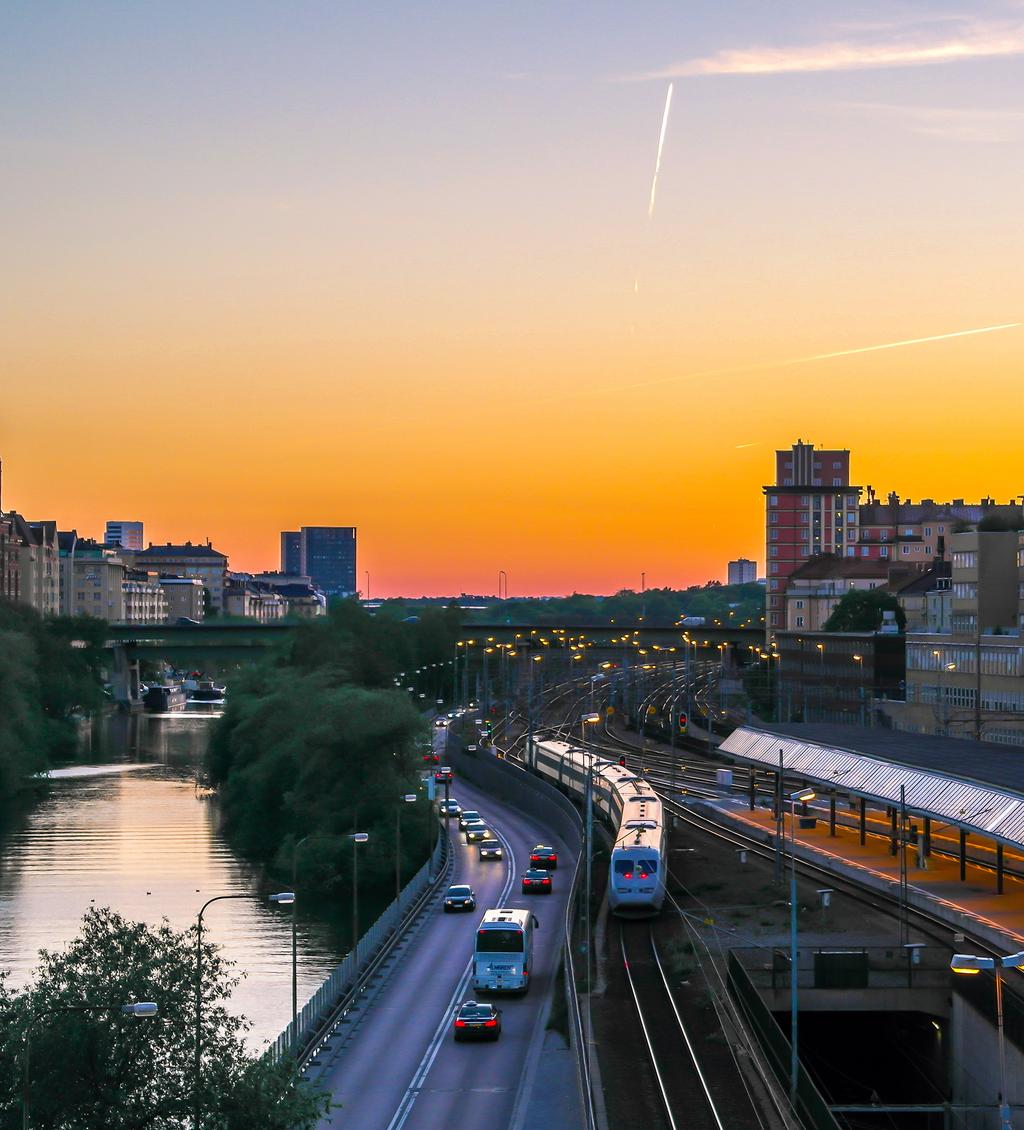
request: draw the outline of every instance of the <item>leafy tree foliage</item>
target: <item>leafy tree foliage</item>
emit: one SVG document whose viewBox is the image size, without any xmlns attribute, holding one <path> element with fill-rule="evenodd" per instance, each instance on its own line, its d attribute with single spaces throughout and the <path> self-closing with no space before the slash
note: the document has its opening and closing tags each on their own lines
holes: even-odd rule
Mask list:
<svg viewBox="0 0 1024 1130">
<path fill-rule="evenodd" d="M 0 1033 L 0 1126 L 21 1126 L 20 1102 L 26 1035 L 31 1037 L 29 1097 L 33 1127 L 115 1130 L 151 1127 L 157 1130 L 191 1127 L 195 1094 L 196 928 L 177 933 L 166 922 L 155 928 L 125 919 L 106 907 L 87 911 L 80 934 L 63 953 L 43 951 L 35 980 L 25 992 L 12 996 L 0 990 L 3 1029 Z M 249 1054 L 242 1039 L 248 1022 L 229 1013 L 225 1005 L 238 980 L 216 946 L 204 941 L 202 965 L 202 1068 L 198 1091 L 204 1126 L 213 1130 L 310 1128 L 327 1108 L 327 1097 L 306 1085 L 294 1086 L 289 1062 L 273 1065 Z M 154 1000 L 161 1010 L 155 1019 L 121 1016 L 121 1004 Z M 109 1006 L 110 1011 L 77 1011 L 84 1004 Z"/>
<path fill-rule="evenodd" d="M 105 627 L 103 621 L 87 617 L 44 618 L 27 606 L 0 600 L 0 790 L 7 796 L 22 788 L 29 775 L 45 769 L 53 758 L 72 754 L 76 738 L 72 715 L 95 713 L 103 700 L 99 675 Z"/>
<path fill-rule="evenodd" d="M 764 587 L 755 583 L 729 586 L 710 580 L 704 586 L 693 586 L 685 590 L 651 589 L 641 592 L 623 590 L 613 596 L 597 596 L 578 594 L 562 598 L 516 600 L 496 602 L 474 617 L 480 623 L 493 623 L 507 620 L 514 623 L 605 624 L 610 622 L 635 624 L 640 619 L 649 626 L 672 626 L 685 616 L 705 617 L 709 623 L 718 620 L 723 624 L 738 625 L 747 622 L 758 626 L 764 609 Z"/>
<path fill-rule="evenodd" d="M 361 882 L 386 884 L 394 875 L 395 807 L 399 796 L 419 788 L 420 746 L 426 738 L 426 724 L 404 690 L 393 686 L 397 672 L 451 659 L 459 629 L 458 615 L 444 609 L 430 609 L 409 621 L 395 614 L 372 617 L 354 600 L 333 604 L 329 616 L 302 625 L 273 660 L 251 670 L 234 684 L 225 713 L 213 735 L 209 762 L 212 779 L 219 785 L 228 832 L 242 852 L 268 862 L 284 875 L 289 873 L 294 845 L 306 838 L 301 854 L 304 885 L 333 895 L 348 890 L 352 856 L 350 831 L 369 831 L 370 840 L 360 855 Z M 417 821 L 410 805 L 401 842 L 406 867 L 417 866 L 425 851 L 427 822 L 425 794 Z"/>
<path fill-rule="evenodd" d="M 854 590 L 847 591 L 841 599 L 831 615 L 823 626 L 823 630 L 839 632 L 846 631 L 876 631 L 882 624 L 884 611 L 895 611 L 897 624 L 901 632 L 905 628 L 906 616 L 895 595 L 884 590 Z"/>
</svg>

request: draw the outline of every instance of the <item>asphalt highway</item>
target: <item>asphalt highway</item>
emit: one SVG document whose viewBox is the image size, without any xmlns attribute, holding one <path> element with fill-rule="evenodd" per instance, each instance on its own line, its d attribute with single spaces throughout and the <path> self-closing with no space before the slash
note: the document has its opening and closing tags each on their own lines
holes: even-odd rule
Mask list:
<svg viewBox="0 0 1024 1130">
<path fill-rule="evenodd" d="M 435 1130 L 439 1127 L 478 1124 L 493 1130 L 521 1124 L 534 1078 L 544 1078 L 541 1057 L 543 1007 L 553 988 L 574 856 L 545 827 L 521 812 L 492 802 L 487 794 L 456 778 L 450 792 L 465 808 L 478 809 L 506 847 L 504 861 L 479 861 L 477 845 L 467 845 L 455 819 L 446 821 L 455 856 L 449 883 L 470 883 L 477 895 L 475 912 L 443 914 L 440 892 L 393 964 L 381 991 L 335 1049 L 323 1053 L 313 1075 L 331 1090 L 337 1108 L 320 1123 L 321 1127 L 358 1126 L 363 1130 Z M 475 928 L 485 910 L 507 905 L 532 909 L 540 924 L 534 936 L 534 969 L 526 996 L 489 996 L 502 1010 L 502 1032 L 499 1041 L 454 1043 L 451 1025 L 459 1003 L 475 997 L 469 979 Z M 550 843 L 560 855 L 551 895 L 522 895 L 520 881 L 533 845 Z"/>
</svg>

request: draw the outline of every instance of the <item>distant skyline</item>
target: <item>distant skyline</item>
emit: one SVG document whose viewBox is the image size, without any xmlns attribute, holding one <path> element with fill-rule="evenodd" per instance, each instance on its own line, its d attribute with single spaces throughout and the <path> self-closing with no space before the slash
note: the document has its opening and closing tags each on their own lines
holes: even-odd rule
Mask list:
<svg viewBox="0 0 1024 1130">
<path fill-rule="evenodd" d="M 0 430 L 5 506 L 99 537 L 110 514 L 137 514 L 153 542 L 212 539 L 238 569 L 275 569 L 281 531 L 315 524 L 359 527 L 359 587 L 370 570 L 372 595 L 490 592 L 505 568 L 511 595 L 595 591 L 703 583 L 742 555 L 763 564 L 763 484 L 771 480 L 774 450 L 802 439 L 852 450 L 852 481 L 913 498 L 1019 496 L 1024 328 L 946 337 L 1024 319 L 1024 7 L 1017 0 L 972 4 L 714 3 L 474 6 L 188 3 L 167 7 L 22 5 L 3 12 L 1 130 L 8 161 L 0 195 L 6 220 Z"/>
</svg>

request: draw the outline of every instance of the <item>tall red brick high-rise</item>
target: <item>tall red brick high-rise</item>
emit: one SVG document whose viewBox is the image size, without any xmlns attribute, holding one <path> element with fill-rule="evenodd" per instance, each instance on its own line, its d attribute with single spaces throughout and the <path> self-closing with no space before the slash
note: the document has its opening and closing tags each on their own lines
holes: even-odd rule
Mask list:
<svg viewBox="0 0 1024 1130">
<path fill-rule="evenodd" d="M 798 440 L 791 450 L 777 450 L 775 483 L 764 487 L 766 502 L 766 628 L 769 633 L 786 628 L 784 595 L 789 574 L 812 555 L 830 553 L 845 557 L 858 537 L 860 486 L 850 485 L 850 450 L 823 450 Z"/>
</svg>

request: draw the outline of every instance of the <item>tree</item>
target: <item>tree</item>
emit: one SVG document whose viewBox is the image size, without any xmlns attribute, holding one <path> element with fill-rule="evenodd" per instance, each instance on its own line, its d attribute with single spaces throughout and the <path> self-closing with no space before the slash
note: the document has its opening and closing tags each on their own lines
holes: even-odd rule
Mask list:
<svg viewBox="0 0 1024 1130">
<path fill-rule="evenodd" d="M 4 1127 L 20 1126 L 21 1084 L 26 1032 L 31 1024 L 30 1101 L 33 1126 L 77 1130 L 168 1130 L 191 1127 L 195 1093 L 196 927 L 176 933 L 165 920 L 158 928 L 127 920 L 108 908 L 92 908 L 85 914 L 81 933 L 63 953 L 43 952 L 34 983 L 20 995 L 5 996 L 0 982 L 0 1005 L 3 1009 L 0 1049 L 0 1107 Z M 226 1003 L 238 979 L 215 945 L 203 943 L 202 1073 L 198 1092 L 206 1130 L 311 1128 L 326 1110 L 330 1098 L 306 1084 L 296 1085 L 290 1062 L 275 1064 L 249 1054 L 242 1038 L 249 1022 L 228 1012 Z M 160 1014 L 152 1020 L 121 1016 L 120 1005 L 138 1001 L 156 1001 Z M 85 1003 L 109 1006 L 112 1011 L 67 1011 Z"/>
<path fill-rule="evenodd" d="M 841 599 L 831 615 L 823 626 L 823 630 L 832 632 L 877 631 L 882 625 L 884 612 L 893 611 L 900 631 L 905 630 L 906 616 L 895 595 L 887 591 L 879 589 L 867 590 L 850 589 Z"/>
</svg>

